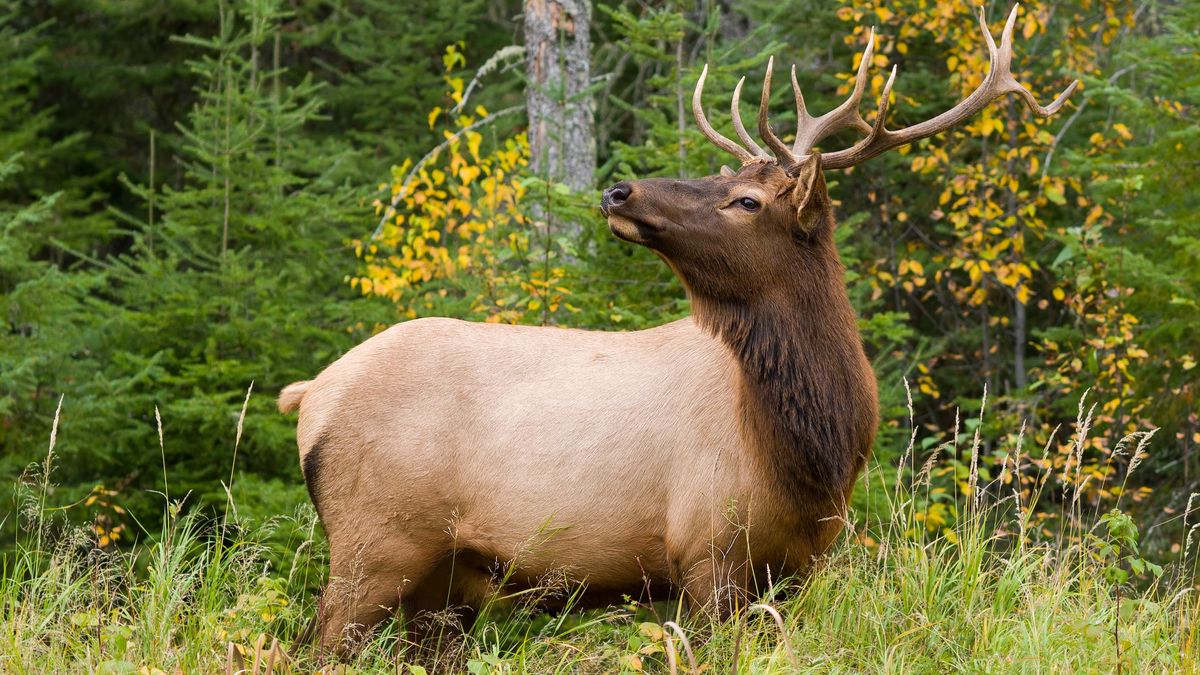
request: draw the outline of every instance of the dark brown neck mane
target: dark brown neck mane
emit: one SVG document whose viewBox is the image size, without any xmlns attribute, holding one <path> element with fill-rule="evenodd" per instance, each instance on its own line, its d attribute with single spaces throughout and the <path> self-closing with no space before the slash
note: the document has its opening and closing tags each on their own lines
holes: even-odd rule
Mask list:
<svg viewBox="0 0 1200 675">
<path fill-rule="evenodd" d="M 786 262 L 787 281 L 751 301 L 721 301 L 692 296 L 697 321 L 720 337 L 739 359 L 743 376 L 740 393 L 743 431 L 762 455 L 778 483 L 802 514 L 827 509 L 830 498 L 840 507 L 870 453 L 878 420 L 875 378 L 864 353 L 855 315 L 844 288 L 844 271 L 833 240 L 833 218 L 826 194 L 822 221 L 812 232 L 812 241 L 782 254 L 795 258 Z"/>
</svg>

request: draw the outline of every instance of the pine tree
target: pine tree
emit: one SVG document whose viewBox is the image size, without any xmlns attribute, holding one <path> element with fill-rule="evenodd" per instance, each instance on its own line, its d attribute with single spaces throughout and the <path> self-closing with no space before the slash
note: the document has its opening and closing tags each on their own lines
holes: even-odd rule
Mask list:
<svg viewBox="0 0 1200 675">
<path fill-rule="evenodd" d="M 6 65 L 0 72 L 0 374 L 0 475 L 15 476 L 34 456 L 30 438 L 44 436 L 65 380 L 75 377 L 88 355 L 79 353 L 79 326 L 86 325 L 89 312 L 82 298 L 103 278 L 94 271 L 68 269 L 69 258 L 53 242 L 89 220 L 80 216 L 89 206 L 78 194 L 47 181 L 43 169 L 58 162 L 73 149 L 71 140 L 54 141 L 48 132 L 54 122 L 52 111 L 34 108 L 38 95 L 37 74 L 52 63 L 41 29 L 20 29 L 21 12 L 16 1 L 0 3 L 0 58 Z"/>
<path fill-rule="evenodd" d="M 62 437 L 62 452 L 73 457 L 58 476 L 65 484 L 107 480 L 122 486 L 126 503 L 141 504 L 154 497 L 132 488 L 161 488 L 154 410 L 160 408 L 173 495 L 193 490 L 197 501 L 224 504 L 220 483 L 230 481 L 234 426 L 249 386 L 254 383 L 236 467 L 266 478 L 285 476 L 297 501 L 304 498 L 295 459 L 294 422 L 273 412 L 272 392 L 291 381 L 310 377 L 365 334 L 346 327 L 375 324 L 369 303 L 358 299 L 337 271 L 353 269 L 353 255 L 344 242 L 364 225 L 354 189 L 328 179 L 328 171 L 348 154 L 345 146 L 311 141 L 303 130 L 320 116 L 319 87 L 308 77 L 288 86 L 282 73 L 263 64 L 284 16 L 272 0 L 254 0 L 233 10 L 222 5 L 218 35 L 211 38 L 182 38 L 202 55 L 189 63 L 196 80 L 197 103 L 180 129 L 181 182 L 161 189 L 129 184 L 135 194 L 155 209 L 122 216 L 133 242 L 128 253 L 96 263 L 107 271 L 108 287 L 95 299 L 99 316 L 86 346 L 96 370 L 90 377 L 63 388 L 85 407 L 76 409 L 73 433 Z"/>
</svg>

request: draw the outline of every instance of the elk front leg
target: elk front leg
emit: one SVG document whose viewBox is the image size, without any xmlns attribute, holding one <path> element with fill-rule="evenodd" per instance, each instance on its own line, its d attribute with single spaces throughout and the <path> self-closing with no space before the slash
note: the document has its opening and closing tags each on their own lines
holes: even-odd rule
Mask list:
<svg viewBox="0 0 1200 675">
<path fill-rule="evenodd" d="M 478 613 L 474 604 L 467 604 L 459 587 L 464 583 L 464 577 L 471 575 L 471 571 L 455 565 L 453 558 L 444 561 L 418 585 L 403 597 L 402 606 L 404 613 L 404 632 L 408 644 L 420 658 L 436 658 L 438 654 L 447 648 L 462 642 L 463 636 L 471 631 Z"/>
<path fill-rule="evenodd" d="M 736 614 L 738 610 L 746 605 L 751 581 L 749 569 L 745 556 L 713 552 L 684 569 L 681 584 L 690 615 L 705 614 L 718 621 L 723 621 Z"/>
</svg>

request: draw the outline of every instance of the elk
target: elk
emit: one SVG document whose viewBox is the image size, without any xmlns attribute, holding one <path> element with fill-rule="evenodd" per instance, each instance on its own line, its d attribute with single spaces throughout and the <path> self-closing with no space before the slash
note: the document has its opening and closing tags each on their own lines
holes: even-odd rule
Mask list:
<svg viewBox="0 0 1200 675">
<path fill-rule="evenodd" d="M 692 303 L 692 317 L 634 333 L 475 323 L 433 317 L 398 324 L 355 347 L 312 380 L 291 384 L 279 396 L 281 411 L 300 410 L 297 435 L 302 472 L 330 544 L 330 579 L 311 627 L 324 648 L 340 652 L 400 607 L 408 617 L 454 605 L 477 608 L 494 589 L 497 565 L 512 588 L 532 587 L 553 573 L 584 584 L 586 599 L 597 602 L 664 588 L 677 589 L 690 606 L 724 614 L 768 577 L 804 574 L 839 534 L 855 482 L 871 451 L 878 420 L 876 384 L 843 283 L 844 269 L 834 242 L 835 220 L 822 171 L 845 168 L 959 124 L 997 99 L 1014 92 L 1039 116 L 1055 114 L 1076 87 L 1074 82 L 1049 106 L 1043 108 L 1010 72 L 1015 6 L 996 46 L 981 8 L 979 19 L 990 56 L 989 72 L 975 91 L 948 111 L 904 129 L 885 128 L 895 67 L 882 90 L 873 124 L 859 113 L 875 42 L 872 31 L 848 99 L 826 115 L 810 116 L 792 70 L 798 125 L 791 146 L 776 136 L 767 118 L 773 61 L 767 67 L 757 122 L 770 154 L 751 139 L 738 114 L 743 77 L 733 92 L 732 120 L 740 145 L 712 129 L 701 106 L 706 66 L 692 95 L 695 120 L 707 139 L 741 160 L 740 169 L 697 180 L 650 179 L 618 183 L 604 192 L 601 206 L 616 237 L 652 249 L 675 271 Z M 815 145 L 844 128 L 863 134 L 850 148 L 820 153 Z"/>
</svg>

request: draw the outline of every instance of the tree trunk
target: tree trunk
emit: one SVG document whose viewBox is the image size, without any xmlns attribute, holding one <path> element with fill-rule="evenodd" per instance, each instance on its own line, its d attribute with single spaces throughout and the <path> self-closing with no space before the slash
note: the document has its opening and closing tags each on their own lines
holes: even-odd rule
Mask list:
<svg viewBox="0 0 1200 675">
<path fill-rule="evenodd" d="M 1014 383 L 1015 389 L 1024 389 L 1028 382 L 1025 361 L 1025 353 L 1027 341 L 1027 310 L 1026 303 L 1022 301 L 1014 287 L 1013 292 L 1014 307 L 1013 328 Z M 1022 218 L 1018 213 L 1018 196 L 1010 186 L 1007 190 L 1007 216 L 1014 217 L 1016 221 L 1013 230 L 1013 241 L 1023 241 L 1024 231 Z M 1017 128 L 1018 122 L 1016 108 L 1010 96 L 1008 103 L 1007 110 L 1010 147 L 1017 147 Z M 1010 175 L 1016 172 L 1016 156 L 1009 159 L 1007 168 Z M 1028 255 L 1028 251 L 1023 248 L 1020 255 L 1012 253 L 1012 261 L 1014 265 L 1020 262 L 1021 255 Z"/>
<path fill-rule="evenodd" d="M 590 83 L 590 38 L 591 0 L 524 0 L 524 28 L 526 48 L 527 98 L 531 168 L 536 174 L 548 180 L 565 184 L 573 190 L 587 190 L 593 187 L 596 158 L 592 98 L 586 91 Z"/>
</svg>

